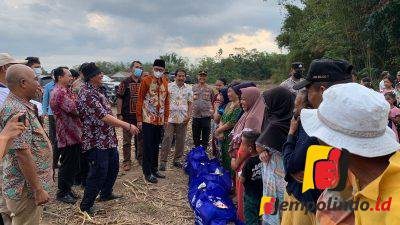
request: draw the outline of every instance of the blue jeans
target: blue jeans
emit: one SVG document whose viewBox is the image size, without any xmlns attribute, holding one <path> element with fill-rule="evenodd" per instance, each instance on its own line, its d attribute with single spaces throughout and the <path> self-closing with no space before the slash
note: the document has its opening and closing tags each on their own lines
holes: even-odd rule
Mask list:
<svg viewBox="0 0 400 225">
<path fill-rule="evenodd" d="M 88 175 L 86 180 L 86 184 L 83 198 L 80 207 L 82 211 L 86 211 L 90 209 L 94 204 L 95 200 L 100 192 L 100 198 L 105 198 L 109 197 L 112 193 L 113 187 L 115 183 L 119 170 L 119 157 L 118 153 L 117 148 L 105 149 L 95 149 L 88 150 L 87 157 L 89 165 L 89 170 Z"/>
</svg>

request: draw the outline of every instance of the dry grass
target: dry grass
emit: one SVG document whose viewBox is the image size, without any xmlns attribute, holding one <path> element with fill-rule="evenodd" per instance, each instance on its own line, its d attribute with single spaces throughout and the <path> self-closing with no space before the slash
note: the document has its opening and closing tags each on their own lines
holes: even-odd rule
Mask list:
<svg viewBox="0 0 400 225">
<path fill-rule="evenodd" d="M 76 225 L 91 224 L 98 225 L 102 224 L 117 225 L 126 225 L 130 224 L 135 225 L 168 225 L 178 225 L 193 224 L 194 219 L 193 212 L 190 207 L 187 198 L 187 177 L 182 170 L 169 167 L 165 173 L 168 179 L 159 179 L 159 184 L 150 184 L 144 181 L 141 168 L 136 161 L 131 171 L 125 172 L 121 170 L 117 179 L 114 190 L 115 193 L 124 195 L 124 198 L 110 202 L 100 203 L 96 202 L 95 205 L 99 209 L 93 218 L 83 214 L 79 209 L 80 200 L 76 205 L 69 205 L 58 202 L 54 200 L 50 203 L 46 205 L 42 225 L 50 225 L 63 224 Z M 83 189 L 74 186 L 74 189 L 82 198 L 83 194 Z M 122 139 L 121 131 L 117 128 L 117 135 L 120 143 L 122 143 Z M 187 146 L 191 145 L 190 137 L 192 132 L 188 132 Z"/>
</svg>

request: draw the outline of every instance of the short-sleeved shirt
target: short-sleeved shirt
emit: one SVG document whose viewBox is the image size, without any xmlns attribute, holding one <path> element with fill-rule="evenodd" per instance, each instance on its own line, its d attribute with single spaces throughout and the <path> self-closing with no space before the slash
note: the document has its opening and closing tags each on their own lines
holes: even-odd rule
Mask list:
<svg viewBox="0 0 400 225">
<path fill-rule="evenodd" d="M 242 171 L 241 175 L 245 180 L 243 184 L 244 186 L 246 195 L 253 196 L 253 197 L 261 199 L 263 193 L 262 172 L 262 163 L 260 160 L 258 155 L 251 157 L 247 159 L 242 169 Z"/>
<path fill-rule="evenodd" d="M 141 81 L 139 78 L 136 82 L 131 76 L 122 81 L 119 86 L 117 92 L 117 97 L 121 99 L 122 99 L 122 110 L 121 112 L 123 116 L 135 116 L 136 114 L 136 108 L 139 91 Z"/>
<path fill-rule="evenodd" d="M 181 87 L 180 87 L 174 82 L 172 83 L 170 83 L 168 89 L 170 97 L 170 110 L 169 123 L 173 123 L 178 124 L 183 123 L 188 115 L 188 109 L 189 103 L 193 102 L 193 94 L 191 85 L 185 84 Z"/>
<path fill-rule="evenodd" d="M 300 82 L 304 80 L 305 79 L 301 78 L 300 79 L 299 81 L 295 81 L 291 78 L 293 77 L 289 77 L 289 78 L 281 83 L 280 86 L 284 87 L 288 89 L 293 93 L 296 94 L 302 90 L 303 89 L 298 90 L 294 90 L 293 87 L 295 85 Z"/>
<path fill-rule="evenodd" d="M 153 75 L 142 77 L 142 81 L 140 87 L 138 100 L 137 107 L 137 121 L 140 122 L 156 125 L 164 125 L 166 121 L 168 121 L 170 110 L 170 99 L 168 91 L 168 79 L 164 76 L 158 79 Z"/>
<path fill-rule="evenodd" d="M 53 185 L 52 176 L 52 149 L 50 141 L 39 121 L 35 113 L 35 106 L 31 103 L 20 98 L 11 93 L 10 93 L 6 99 L 4 104 L 0 112 L 0 125 L 2 130 L 11 117 L 20 112 L 25 112 L 27 123 L 27 130 L 14 140 L 3 160 L 3 194 L 6 198 L 17 201 L 21 199 L 22 193 L 24 186 L 28 191 L 28 198 L 33 198 L 33 194 L 30 186 L 26 180 L 19 166 L 17 159 L 16 152 L 22 149 L 29 149 L 32 155 L 32 159 L 36 167 L 36 171 L 42 187 L 49 193 L 52 185 Z"/>
<path fill-rule="evenodd" d="M 56 120 L 56 133 L 58 145 L 59 148 L 63 148 L 77 144 L 81 144 L 81 139 L 82 133 L 81 131 L 82 127 L 80 119 L 78 114 L 77 107 L 77 97 L 70 89 L 66 88 L 56 85 L 51 94 L 50 106 L 53 110 L 54 115 Z"/>
<path fill-rule="evenodd" d="M 212 115 L 212 111 L 213 107 L 212 102 L 214 98 L 214 93 L 212 88 L 208 85 L 204 86 L 199 86 L 201 85 L 197 84 L 193 86 L 193 117 L 196 118 L 200 118 L 211 117 Z"/>
<path fill-rule="evenodd" d="M 97 148 L 98 149 L 109 149 L 117 147 L 118 144 L 115 131 L 115 128 L 105 123 L 101 119 L 108 115 L 112 115 L 112 111 L 109 102 L 105 96 L 99 90 L 89 83 L 85 83 L 79 93 L 78 98 L 78 102 L 77 107 L 80 118 L 82 122 L 82 139 L 83 151 L 85 152 L 91 149 Z"/>
</svg>

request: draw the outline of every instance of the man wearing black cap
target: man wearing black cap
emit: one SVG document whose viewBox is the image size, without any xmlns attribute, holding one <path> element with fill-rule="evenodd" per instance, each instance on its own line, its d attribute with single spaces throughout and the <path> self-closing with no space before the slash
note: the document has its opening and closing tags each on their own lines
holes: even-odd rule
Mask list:
<svg viewBox="0 0 400 225">
<path fill-rule="evenodd" d="M 90 214 L 94 214 L 93 205 L 96 198 L 100 192 L 100 201 L 108 201 L 122 197 L 112 194 L 114 184 L 116 180 L 119 169 L 119 157 L 117 147 L 118 143 L 114 127 L 120 127 L 129 131 L 132 135 L 136 135 L 139 131 L 136 126 L 120 120 L 113 116 L 111 108 L 108 100 L 100 91 L 102 83 L 103 74 L 93 61 L 87 64 L 82 68 L 82 72 L 85 82 L 79 93 L 78 98 L 77 107 L 82 124 L 82 138 L 83 150 L 86 154 L 89 162 L 89 169 L 83 198 L 80 205 L 80 209 Z"/>
<path fill-rule="evenodd" d="M 288 197 L 306 206 L 315 205 L 319 196 L 318 192 L 309 191 L 304 193 L 301 190 L 301 184 L 297 181 L 302 181 L 307 149 L 312 145 L 318 144 L 318 140 L 314 137 L 310 137 L 305 133 L 299 117 L 292 119 L 287 141 L 283 147 L 283 156 L 286 175 L 285 178 L 288 183 L 287 188 Z M 352 82 L 352 78 L 351 73 L 353 66 L 346 61 L 342 60 L 324 59 L 313 60 L 310 66 L 307 77 L 302 81 L 293 86 L 294 90 L 298 90 L 306 88 L 308 96 L 308 102 L 312 108 L 317 109 L 322 101 L 322 93 L 328 88 L 336 84 Z M 297 224 L 290 221 L 302 221 L 306 224 L 315 224 L 311 221 L 315 221 L 315 214 L 309 212 L 309 215 L 296 213 L 293 211 L 289 210 L 282 213 L 282 224 Z M 315 213 L 315 208 L 308 208 L 309 211 Z"/>
<path fill-rule="evenodd" d="M 143 150 L 143 155 L 142 168 L 145 179 L 149 182 L 154 183 L 158 182 L 157 178 L 165 178 L 165 175 L 161 174 L 158 169 L 159 146 L 161 142 L 163 126 L 167 124 L 168 122 L 170 108 L 170 104 L 168 90 L 168 79 L 163 74 L 165 71 L 165 61 L 160 59 L 156 59 L 153 64 L 153 71 L 151 75 L 143 77 L 139 90 L 139 93 L 137 103 L 137 110 L 136 114 L 139 128 L 142 130 L 143 142 L 144 145 Z"/>
<path fill-rule="evenodd" d="M 214 93 L 211 87 L 206 83 L 207 77 L 207 71 L 202 70 L 198 74 L 198 84 L 193 86 L 193 115 L 192 130 L 194 145 L 195 147 L 200 146 L 207 148 L 209 143 L 209 139 L 211 131 L 211 117 L 213 114 L 213 108 L 212 104 L 214 97 Z"/>
<path fill-rule="evenodd" d="M 287 88 L 292 92 L 296 94 L 297 94 L 298 91 L 293 89 L 293 86 L 302 81 L 304 79 L 302 78 L 304 67 L 303 69 L 303 64 L 300 62 L 295 62 L 291 64 L 290 77 L 279 85 Z"/>
</svg>

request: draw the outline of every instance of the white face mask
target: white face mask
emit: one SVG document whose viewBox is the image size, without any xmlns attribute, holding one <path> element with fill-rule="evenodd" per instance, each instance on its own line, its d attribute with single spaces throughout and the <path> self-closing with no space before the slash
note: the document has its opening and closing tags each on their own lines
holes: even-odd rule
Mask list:
<svg viewBox="0 0 400 225">
<path fill-rule="evenodd" d="M 35 68 L 33 69 L 37 77 L 38 76 L 42 75 L 42 69 L 40 68 Z"/>
<path fill-rule="evenodd" d="M 153 71 L 154 72 L 154 76 L 157 78 L 158 78 L 162 77 L 163 73 L 158 71 Z"/>
</svg>

